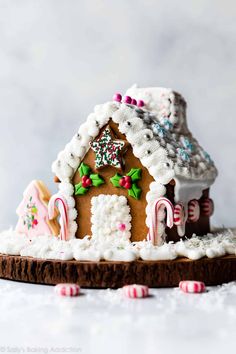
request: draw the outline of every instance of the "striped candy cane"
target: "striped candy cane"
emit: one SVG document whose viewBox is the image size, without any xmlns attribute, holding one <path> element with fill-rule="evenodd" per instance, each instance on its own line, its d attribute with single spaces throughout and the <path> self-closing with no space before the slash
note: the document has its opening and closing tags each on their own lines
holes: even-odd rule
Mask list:
<svg viewBox="0 0 236 354">
<path fill-rule="evenodd" d="M 208 217 L 212 215 L 214 211 L 214 204 L 212 199 L 208 198 L 204 198 L 204 199 L 200 201 L 200 203 L 201 211 L 202 215 L 207 216 L 208 216 Z"/>
<path fill-rule="evenodd" d="M 170 228 L 174 227 L 173 226 L 173 215 L 174 209 L 172 203 L 167 198 L 163 197 L 162 198 L 158 198 L 154 204 L 153 207 L 151 218 L 151 224 L 149 230 L 148 239 L 152 241 L 153 245 L 157 245 L 160 244 L 160 239 L 158 235 L 158 213 L 161 207 L 162 208 L 166 208 L 167 214 L 166 225 Z"/>
<path fill-rule="evenodd" d="M 181 237 L 183 237 L 185 233 L 185 221 L 186 217 L 185 216 L 185 212 L 183 204 L 179 203 L 175 205 L 174 210 L 174 223 L 177 227 L 178 235 Z"/>
<path fill-rule="evenodd" d="M 54 194 L 50 199 L 48 206 L 48 215 L 50 220 L 54 219 L 55 211 L 55 207 L 57 206 L 59 210 L 61 216 L 60 221 L 61 230 L 60 231 L 60 239 L 63 240 L 67 240 L 68 238 L 69 229 L 68 226 L 69 222 L 68 217 L 68 206 L 66 200 L 63 196 L 59 194 Z"/>
<path fill-rule="evenodd" d="M 188 205 L 188 222 L 197 222 L 199 220 L 200 214 L 200 207 L 198 202 L 195 198 L 195 200 L 191 200 Z"/>
</svg>

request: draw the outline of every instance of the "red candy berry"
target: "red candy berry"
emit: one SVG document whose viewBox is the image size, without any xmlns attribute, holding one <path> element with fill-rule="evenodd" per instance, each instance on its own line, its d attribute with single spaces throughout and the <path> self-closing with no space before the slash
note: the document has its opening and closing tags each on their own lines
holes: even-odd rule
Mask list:
<svg viewBox="0 0 236 354">
<path fill-rule="evenodd" d="M 125 178 L 126 177 L 122 177 L 119 181 L 120 186 L 123 187 L 124 187 L 126 183 Z"/>
<path fill-rule="evenodd" d="M 121 178 L 119 182 L 120 186 L 124 188 L 129 189 L 132 187 L 132 181 L 130 176 L 125 176 Z"/>
<path fill-rule="evenodd" d="M 86 175 L 82 177 L 82 187 L 85 188 L 89 187 L 93 184 L 92 183 L 91 179 L 87 176 Z"/>
<path fill-rule="evenodd" d="M 129 182 L 127 183 L 131 183 L 131 177 L 129 176 L 125 176 L 124 179 L 126 183 Z"/>
<path fill-rule="evenodd" d="M 90 178 L 89 177 L 86 181 L 86 185 L 87 187 L 91 186 L 92 182 Z"/>
<path fill-rule="evenodd" d="M 84 175 L 82 178 L 82 182 L 85 182 L 87 180 L 88 176 Z"/>
<path fill-rule="evenodd" d="M 132 185 L 130 182 L 126 182 L 124 186 L 126 189 L 131 189 Z"/>
</svg>

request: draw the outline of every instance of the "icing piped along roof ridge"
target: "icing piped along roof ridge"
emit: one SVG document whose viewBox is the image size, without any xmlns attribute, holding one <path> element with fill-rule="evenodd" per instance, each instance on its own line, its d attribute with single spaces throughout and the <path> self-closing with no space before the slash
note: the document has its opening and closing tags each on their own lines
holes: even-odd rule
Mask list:
<svg viewBox="0 0 236 354">
<path fill-rule="evenodd" d="M 89 115 L 85 123 L 82 124 L 78 132 L 66 146 L 64 150 L 59 153 L 57 160 L 53 163 L 52 170 L 61 181 L 66 181 L 71 179 L 76 171 L 80 163 L 90 147 L 90 142 L 97 137 L 101 129 L 108 123 L 110 118 L 117 124 L 121 133 L 125 134 L 128 141 L 132 146 L 134 154 L 148 170 L 153 177 L 161 183 L 166 184 L 172 179 L 179 176 L 191 180 L 208 180 L 212 184 L 218 172 L 209 156 L 200 146 L 187 128 L 185 116 L 175 112 L 174 119 L 182 119 L 182 127 L 176 126 L 177 121 L 172 123 L 169 117 L 157 115 L 156 111 L 148 111 L 145 103 L 145 109 L 140 109 L 133 105 L 116 102 L 108 102 L 104 104 L 95 106 L 94 112 Z"/>
</svg>

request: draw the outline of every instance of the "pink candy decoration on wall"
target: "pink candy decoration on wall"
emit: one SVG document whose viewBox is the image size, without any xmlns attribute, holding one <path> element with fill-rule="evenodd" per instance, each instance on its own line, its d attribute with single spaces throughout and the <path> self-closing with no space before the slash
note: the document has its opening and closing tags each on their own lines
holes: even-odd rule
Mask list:
<svg viewBox="0 0 236 354">
<path fill-rule="evenodd" d="M 121 231 L 125 231 L 126 229 L 126 225 L 123 223 L 119 223 L 118 225 L 118 229 Z"/>
</svg>

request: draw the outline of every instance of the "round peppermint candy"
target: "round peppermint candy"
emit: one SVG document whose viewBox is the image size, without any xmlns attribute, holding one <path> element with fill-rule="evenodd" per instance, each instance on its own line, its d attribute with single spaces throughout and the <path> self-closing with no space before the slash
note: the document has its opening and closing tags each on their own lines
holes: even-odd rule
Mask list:
<svg viewBox="0 0 236 354">
<path fill-rule="evenodd" d="M 205 292 L 206 288 L 204 282 L 198 281 L 182 281 L 179 283 L 179 287 L 183 292 L 188 293 L 200 293 Z"/>
<path fill-rule="evenodd" d="M 75 284 L 65 283 L 59 283 L 61 284 L 57 284 L 54 288 L 56 294 L 62 296 L 67 296 L 71 297 L 74 296 L 78 296 L 80 291 L 80 289 L 79 285 Z"/>
<path fill-rule="evenodd" d="M 147 297 L 149 293 L 149 289 L 147 286 L 143 285 L 134 284 L 132 285 L 127 285 L 122 288 L 123 289 L 123 293 L 126 297 L 131 298 L 143 298 Z"/>
</svg>

